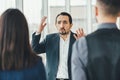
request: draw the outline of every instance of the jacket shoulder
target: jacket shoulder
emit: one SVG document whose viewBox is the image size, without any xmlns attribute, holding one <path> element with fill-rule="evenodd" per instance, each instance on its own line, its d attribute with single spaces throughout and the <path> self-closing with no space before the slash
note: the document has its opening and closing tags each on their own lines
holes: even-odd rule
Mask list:
<svg viewBox="0 0 120 80">
<path fill-rule="evenodd" d="M 49 34 L 45 37 L 48 38 L 52 38 L 60 35 L 57 33 L 52 33 L 50 34 Z"/>
</svg>

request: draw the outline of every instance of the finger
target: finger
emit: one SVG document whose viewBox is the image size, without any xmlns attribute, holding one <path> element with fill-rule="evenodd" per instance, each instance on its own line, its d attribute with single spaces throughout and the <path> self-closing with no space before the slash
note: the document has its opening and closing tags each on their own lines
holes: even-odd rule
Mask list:
<svg viewBox="0 0 120 80">
<path fill-rule="evenodd" d="M 78 31 L 80 35 L 81 33 L 81 28 L 78 28 Z"/>
<path fill-rule="evenodd" d="M 43 26 L 44 28 L 46 25 L 46 23 L 44 23 Z"/>
<path fill-rule="evenodd" d="M 81 37 L 82 35 L 80 27 L 77 31 L 77 37 Z"/>
<path fill-rule="evenodd" d="M 84 34 L 83 28 L 81 28 L 80 32 L 83 36 Z"/>
<path fill-rule="evenodd" d="M 79 31 L 81 36 L 84 36 L 84 33 L 83 28 L 80 28 Z"/>
<path fill-rule="evenodd" d="M 80 32 L 79 34 L 79 30 L 76 30 L 77 37 L 78 35 L 79 37 Z"/>
<path fill-rule="evenodd" d="M 41 23 L 42 25 L 45 21 L 47 17 L 45 16 L 44 16 L 41 21 Z"/>
<path fill-rule="evenodd" d="M 77 40 L 77 37 L 75 33 L 74 35 L 73 35 L 76 40 Z"/>
</svg>

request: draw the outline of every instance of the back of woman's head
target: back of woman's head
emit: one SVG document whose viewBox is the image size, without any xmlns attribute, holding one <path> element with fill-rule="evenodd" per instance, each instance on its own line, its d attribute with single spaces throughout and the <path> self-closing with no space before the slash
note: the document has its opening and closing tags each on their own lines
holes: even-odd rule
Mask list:
<svg viewBox="0 0 120 80">
<path fill-rule="evenodd" d="M 8 9 L 1 15 L 0 20 L 0 67 L 2 70 L 7 69 L 21 69 L 25 67 L 29 67 L 27 66 L 31 65 L 32 57 L 32 55 L 34 55 L 32 52 L 29 42 L 29 38 L 28 25 L 25 17 L 22 12 L 17 9 Z"/>
</svg>

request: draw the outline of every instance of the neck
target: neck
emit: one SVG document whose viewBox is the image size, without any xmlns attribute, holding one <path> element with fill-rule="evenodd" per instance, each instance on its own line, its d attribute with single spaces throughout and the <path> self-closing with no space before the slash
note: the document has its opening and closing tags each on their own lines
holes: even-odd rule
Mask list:
<svg viewBox="0 0 120 80">
<path fill-rule="evenodd" d="M 68 37 L 69 33 L 68 34 L 62 35 L 60 33 L 60 37 L 63 38 L 64 42 Z"/>
<path fill-rule="evenodd" d="M 109 16 L 102 16 L 98 17 L 98 23 L 116 23 L 117 17 Z"/>
</svg>

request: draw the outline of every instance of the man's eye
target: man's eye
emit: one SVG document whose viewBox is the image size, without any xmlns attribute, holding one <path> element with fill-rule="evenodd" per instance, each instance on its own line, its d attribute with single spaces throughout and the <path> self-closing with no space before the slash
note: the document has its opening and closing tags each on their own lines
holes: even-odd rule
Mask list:
<svg viewBox="0 0 120 80">
<path fill-rule="evenodd" d="M 67 22 L 65 21 L 62 23 L 67 24 Z"/>
<path fill-rule="evenodd" d="M 59 25 L 61 22 L 58 22 Z"/>
</svg>

